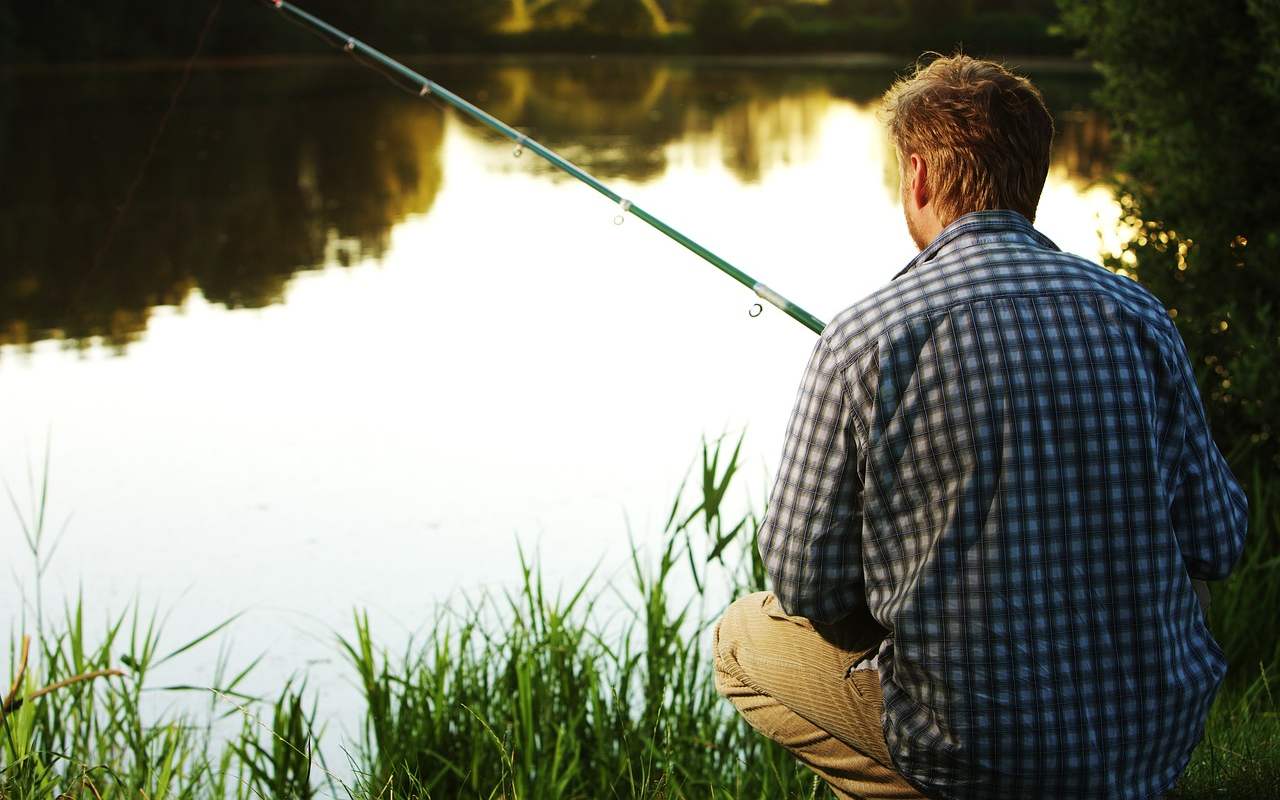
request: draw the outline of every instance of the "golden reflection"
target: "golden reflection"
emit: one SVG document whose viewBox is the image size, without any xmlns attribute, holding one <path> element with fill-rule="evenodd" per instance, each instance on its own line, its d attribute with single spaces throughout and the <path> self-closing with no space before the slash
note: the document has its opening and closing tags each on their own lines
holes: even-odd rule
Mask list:
<svg viewBox="0 0 1280 800">
<path fill-rule="evenodd" d="M 816 134 L 824 117 L 830 112 L 832 100 L 828 93 L 814 89 L 792 95 L 768 99 L 751 98 L 727 110 L 716 119 L 704 137 L 725 142 L 721 156 L 725 164 L 744 182 L 757 182 L 763 171 L 801 161 L 812 160 L 816 147 Z"/>
<path fill-rule="evenodd" d="M 398 222 L 433 211 L 447 175 L 465 176 L 472 151 L 445 165 L 445 113 L 437 106 L 389 90 L 378 79 L 349 67 L 205 71 L 193 80 L 105 254 L 99 251 L 158 123 L 170 75 L 132 72 L 31 76 L 13 80 L 0 121 L 0 173 L 6 177 L 0 216 L 0 346 L 60 337 L 74 348 L 99 339 L 119 349 L 140 336 L 156 306 L 180 306 L 194 290 L 211 304 L 258 308 L 281 302 L 297 271 L 382 258 Z M 848 69 L 644 60 L 582 58 L 511 63 L 453 61 L 429 65 L 429 74 L 606 180 L 648 185 L 656 191 L 722 168 L 733 179 L 702 199 L 697 218 L 729 212 L 735 185 L 794 193 L 791 206 L 856 208 L 865 219 L 897 215 L 897 171 L 893 150 L 875 116 L 876 102 L 893 75 L 886 69 Z M 1099 116 L 1083 107 L 1091 83 L 1054 76 L 1045 85 L 1050 104 L 1062 102 L 1044 220 L 1091 209 L 1098 230 L 1117 231 L 1119 216 L 1093 181 L 1106 175 L 1107 129 Z M 531 157 L 513 164 L 509 144 L 471 126 L 457 128 L 465 138 L 505 154 L 501 171 L 536 174 L 540 185 L 569 179 Z M 1071 245 L 1092 255 L 1113 245 L 1072 232 Z M 769 183 L 774 173 L 793 175 L 785 185 Z"/>
</svg>

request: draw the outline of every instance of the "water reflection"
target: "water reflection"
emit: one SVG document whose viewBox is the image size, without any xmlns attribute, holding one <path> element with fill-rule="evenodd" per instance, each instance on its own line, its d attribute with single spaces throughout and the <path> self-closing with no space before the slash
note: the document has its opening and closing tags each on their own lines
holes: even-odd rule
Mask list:
<svg viewBox="0 0 1280 800">
<path fill-rule="evenodd" d="M 179 305 L 196 289 L 208 301 L 230 307 L 261 307 L 280 302 L 291 275 L 300 270 L 382 256 L 394 226 L 409 215 L 429 213 L 445 177 L 442 150 L 447 119 L 439 108 L 389 89 L 375 76 L 343 64 L 200 71 L 195 75 L 104 254 L 108 230 L 137 177 L 178 76 L 172 73 L 101 72 L 11 76 L 0 99 L 0 344 L 28 345 L 45 338 L 63 338 L 69 347 L 84 347 L 99 339 L 120 351 L 145 330 L 153 307 Z M 617 59 L 576 59 L 496 63 L 456 61 L 423 65 L 433 77 L 527 131 L 604 179 L 652 183 L 679 157 L 724 166 L 740 184 L 758 183 L 769 170 L 812 159 L 822 122 L 836 109 L 854 107 L 866 115 L 893 75 L 888 70 L 756 67 Z M 1088 79 L 1050 77 L 1041 82 L 1060 122 L 1055 168 L 1083 181 L 1104 171 L 1106 130 L 1087 106 Z M 560 180 L 564 177 L 531 157 L 514 163 L 508 157 L 490 168 L 532 171 Z M 883 181 L 891 202 L 895 178 L 886 170 Z"/>
<path fill-rule="evenodd" d="M 145 326 L 151 306 L 178 304 L 196 287 L 210 300 L 232 307 L 258 307 L 277 302 L 291 273 L 334 259 L 346 260 L 382 253 L 392 224 L 407 214 L 429 210 L 442 180 L 439 148 L 444 125 L 440 110 L 421 103 L 389 102 L 361 86 L 354 91 L 305 70 L 200 74 L 174 116 L 105 253 L 101 251 L 112 221 L 135 179 L 160 120 L 175 76 L 133 73 L 25 78 L 11 82 L 13 104 L 0 171 L 5 176 L 0 225 L 3 278 L 0 282 L 0 342 L 24 343 L 55 334 L 77 343 L 95 335 L 118 347 L 132 340 Z"/>
</svg>

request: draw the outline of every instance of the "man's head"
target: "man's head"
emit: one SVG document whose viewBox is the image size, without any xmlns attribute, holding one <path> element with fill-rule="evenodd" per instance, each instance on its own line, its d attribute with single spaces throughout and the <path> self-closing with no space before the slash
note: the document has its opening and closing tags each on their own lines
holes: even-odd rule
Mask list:
<svg viewBox="0 0 1280 800">
<path fill-rule="evenodd" d="M 1011 209 L 1033 221 L 1048 170 L 1054 125 L 1036 86 L 995 63 L 958 55 L 936 59 L 893 85 L 885 95 L 883 113 L 898 154 L 905 216 L 912 239 L 923 249 L 943 228 L 964 213 L 989 209 Z"/>
</svg>

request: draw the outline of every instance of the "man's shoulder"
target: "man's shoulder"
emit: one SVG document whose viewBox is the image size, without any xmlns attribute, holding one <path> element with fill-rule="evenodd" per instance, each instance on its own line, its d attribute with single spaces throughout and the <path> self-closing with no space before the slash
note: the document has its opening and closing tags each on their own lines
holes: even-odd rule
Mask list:
<svg viewBox="0 0 1280 800">
<path fill-rule="evenodd" d="M 975 302 L 1015 296 L 1067 297 L 1072 295 L 1102 297 L 1122 313 L 1138 320 L 1166 337 L 1175 331 L 1163 303 L 1137 281 L 1107 269 L 1088 259 L 1054 249 L 976 243 L 953 250 L 909 270 L 863 299 L 845 308 L 830 321 L 822 335 L 828 347 L 846 362 L 877 345 L 881 340 L 910 322 L 939 315 Z"/>
</svg>

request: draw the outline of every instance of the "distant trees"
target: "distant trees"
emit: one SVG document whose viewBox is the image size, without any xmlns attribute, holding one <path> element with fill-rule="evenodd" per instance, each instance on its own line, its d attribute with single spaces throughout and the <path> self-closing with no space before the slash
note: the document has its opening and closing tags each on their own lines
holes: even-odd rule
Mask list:
<svg viewBox="0 0 1280 800">
<path fill-rule="evenodd" d="M 37 3 L 4 3 L 0 9 L 0 20 L 7 16 L 13 43 L 6 60 L 93 60 L 133 55 L 158 56 L 174 56 L 181 49 L 177 40 L 183 39 L 183 46 L 190 50 L 203 17 L 211 10 L 211 4 L 193 1 L 166 3 L 149 10 L 133 7 L 141 4 L 129 2 L 102 4 L 87 4 L 61 0 L 47 0 Z"/>
<path fill-rule="evenodd" d="M 8 3 L 0 4 L 0 63 L 5 63 L 13 60 L 14 48 L 16 47 L 18 30 L 17 20 Z"/>
<path fill-rule="evenodd" d="M 659 0 L 659 3 L 667 15 L 668 19 L 682 23 L 691 24 L 698 6 L 701 4 L 701 0 Z"/>
<path fill-rule="evenodd" d="M 116 58 L 144 57 L 181 58 L 190 54 L 201 26 L 213 7 L 214 0 L 176 0 L 159 4 L 130 0 L 108 3 L 86 3 L 70 0 L 44 0 L 40 2 L 0 3 L 0 63 L 16 61 L 87 61 Z M 373 38 L 385 49 L 402 50 L 418 47 L 451 48 L 490 32 L 511 12 L 511 0 L 372 0 L 358 4 L 343 0 L 298 0 L 309 11 L 358 36 Z M 322 47 L 309 36 L 281 34 L 264 2 L 223 2 L 206 44 L 207 52 L 231 53 L 281 49 L 281 42 L 294 42 L 294 50 L 301 46 Z"/>
<path fill-rule="evenodd" d="M 524 8 L 529 12 L 533 30 L 586 31 L 594 34 L 617 35 L 636 37 L 656 35 L 665 32 L 670 10 L 659 0 L 524 0 Z"/>
<path fill-rule="evenodd" d="M 855 17 L 876 16 L 906 16 L 906 0 L 830 0 L 827 6 L 828 14 L 835 19 L 846 19 Z"/>
<path fill-rule="evenodd" d="M 387 7 L 382 13 L 385 18 L 398 20 L 398 24 L 411 24 L 418 22 L 442 31 L 465 33 L 482 33 L 492 31 L 510 12 L 511 5 L 509 0 L 432 0 L 425 2 L 418 0 L 396 0 L 386 3 Z"/>
<path fill-rule="evenodd" d="M 829 15 L 837 20 L 858 17 L 907 17 L 920 20 L 957 19 L 973 15 L 996 14 L 1032 15 L 1048 18 L 1056 16 L 1057 10 L 1054 0 L 943 0 L 829 0 L 826 6 Z"/>
<path fill-rule="evenodd" d="M 601 35 L 633 38 L 632 50 L 646 47 L 643 42 L 676 30 L 682 36 L 656 45 L 659 50 L 871 49 L 907 53 L 923 48 L 946 49 L 957 38 L 981 48 L 1013 42 L 1018 52 L 1033 52 L 1049 45 L 1045 31 L 1052 13 L 1042 8 L 1053 0 L 798 0 L 363 0 L 297 0 L 302 7 L 336 26 L 393 52 L 491 51 L 511 47 L 553 48 L 598 47 Z M 85 3 L 80 0 L 41 0 L 37 2 L 0 3 L 0 63 L 145 58 L 184 58 L 193 50 L 195 39 L 216 0 L 172 0 L 158 5 L 140 0 L 114 0 L 110 3 Z M 217 20 L 204 45 L 207 54 L 316 51 L 325 48 L 313 37 L 272 23 L 267 2 L 222 2 Z M 540 34 L 524 40 L 497 38 L 498 33 Z"/>
<path fill-rule="evenodd" d="M 593 0 L 586 10 L 583 19 L 585 27 L 594 32 L 632 36 L 643 35 L 651 35 L 656 32 L 654 18 L 641 0 Z"/>
<path fill-rule="evenodd" d="M 742 28 L 750 8 L 745 0 L 702 0 L 695 9 L 692 24 L 693 31 L 698 40 L 712 47 L 721 47 L 734 40 Z"/>
<path fill-rule="evenodd" d="M 535 29 L 568 29 L 580 24 L 593 0 L 541 0 L 535 4 L 531 3 L 534 9 L 533 20 Z"/>
<path fill-rule="evenodd" d="M 493 31 L 510 12 L 511 6 L 509 0 L 432 0 L 425 2 L 418 0 L 382 0 L 378 9 L 379 27 L 389 33 L 393 30 L 408 38 L 406 44 L 399 46 L 415 49 L 448 49 Z"/>
<path fill-rule="evenodd" d="M 903 0 L 903 8 L 907 18 L 914 21 L 928 21 L 935 24 L 949 22 L 972 15 L 974 10 L 972 0 Z"/>
<path fill-rule="evenodd" d="M 796 22 L 785 8 L 776 6 L 761 9 L 748 16 L 744 30 L 747 40 L 764 48 L 771 49 L 787 45 L 796 32 Z"/>
</svg>

